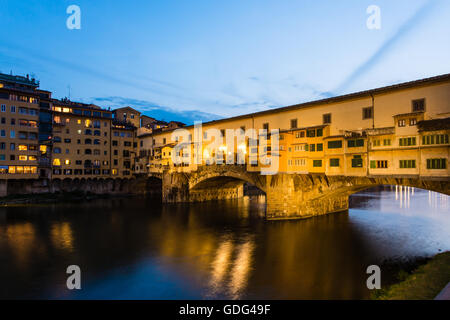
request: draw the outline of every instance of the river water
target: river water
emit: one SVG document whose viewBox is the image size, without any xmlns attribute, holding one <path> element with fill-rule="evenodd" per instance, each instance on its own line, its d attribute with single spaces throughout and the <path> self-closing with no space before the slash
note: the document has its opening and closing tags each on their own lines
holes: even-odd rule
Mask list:
<svg viewBox="0 0 450 320">
<path fill-rule="evenodd" d="M 371 295 L 366 286 L 366 268 L 374 263 L 381 267 L 383 287 L 396 276 L 389 263 L 431 256 L 440 252 L 450 250 L 450 211 L 449 197 L 438 193 L 409 188 L 385 187 L 352 195 L 350 211 L 305 220 L 272 222 L 262 219 L 265 208 L 263 197 L 247 197 L 237 200 L 191 204 L 162 205 L 156 200 L 131 198 L 94 200 L 81 203 L 66 203 L 0 207 L 0 298 L 65 299 L 215 299 L 219 298 L 242 299 L 364 299 Z M 68 290 L 66 286 L 66 267 L 77 264 L 81 270 L 81 290 Z"/>
</svg>

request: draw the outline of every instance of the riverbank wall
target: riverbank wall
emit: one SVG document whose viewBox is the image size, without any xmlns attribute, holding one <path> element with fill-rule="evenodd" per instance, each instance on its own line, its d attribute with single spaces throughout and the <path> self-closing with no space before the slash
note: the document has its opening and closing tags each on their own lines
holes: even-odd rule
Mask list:
<svg viewBox="0 0 450 320">
<path fill-rule="evenodd" d="M 62 193 L 87 193 L 100 195 L 103 194 L 156 194 L 161 192 L 160 186 L 155 185 L 153 180 L 151 184 L 145 177 L 137 177 L 130 179 L 50 179 L 33 179 L 11 180 L 0 180 L 0 198 L 11 196 L 43 194 Z"/>
</svg>

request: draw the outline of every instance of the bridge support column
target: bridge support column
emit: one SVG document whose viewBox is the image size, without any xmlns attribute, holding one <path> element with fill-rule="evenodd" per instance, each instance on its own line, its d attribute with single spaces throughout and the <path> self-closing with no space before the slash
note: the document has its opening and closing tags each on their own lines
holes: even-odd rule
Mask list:
<svg viewBox="0 0 450 320">
<path fill-rule="evenodd" d="M 166 203 L 187 202 L 189 201 L 189 185 L 187 176 L 183 173 L 165 173 L 162 177 L 162 201 Z"/>
<path fill-rule="evenodd" d="M 298 219 L 327 214 L 330 213 L 344 211 L 348 209 L 348 193 L 330 190 L 328 181 L 326 177 L 322 175 L 277 174 L 273 176 L 267 176 L 267 184 L 266 198 L 267 203 L 266 216 L 268 220 L 287 219 Z"/>
</svg>

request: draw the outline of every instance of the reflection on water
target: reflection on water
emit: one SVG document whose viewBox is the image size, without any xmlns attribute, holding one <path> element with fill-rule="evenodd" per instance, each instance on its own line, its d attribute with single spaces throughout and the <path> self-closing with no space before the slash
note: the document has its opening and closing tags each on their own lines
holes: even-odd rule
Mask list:
<svg viewBox="0 0 450 320">
<path fill-rule="evenodd" d="M 315 299 L 334 298 L 338 299 L 367 298 L 369 293 L 365 286 L 367 265 L 382 264 L 387 259 L 406 259 L 422 256 L 431 256 L 441 251 L 450 250 L 450 219 L 448 207 L 448 196 L 417 189 L 395 186 L 354 195 L 351 200 L 352 208 L 348 213 L 334 214 L 306 220 L 269 222 L 260 219 L 264 212 L 264 197 L 186 205 L 163 205 L 144 199 L 125 199 L 99 200 L 83 203 L 42 205 L 0 208 L 0 298 L 74 298 L 165 299 L 220 298 Z M 67 265 L 78 264 L 82 271 L 82 291 L 68 291 L 65 287 Z"/>
</svg>

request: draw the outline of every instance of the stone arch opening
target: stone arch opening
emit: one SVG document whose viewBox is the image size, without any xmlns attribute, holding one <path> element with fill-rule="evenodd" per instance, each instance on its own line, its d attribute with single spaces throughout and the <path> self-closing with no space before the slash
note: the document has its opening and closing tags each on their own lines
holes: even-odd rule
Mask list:
<svg viewBox="0 0 450 320">
<path fill-rule="evenodd" d="M 192 202 L 197 202 L 215 200 L 235 199 L 243 197 L 247 195 L 265 195 L 265 191 L 254 183 L 241 178 L 230 176 L 212 176 L 196 182 L 195 184 L 191 183 L 189 190 L 189 200 Z"/>
</svg>

